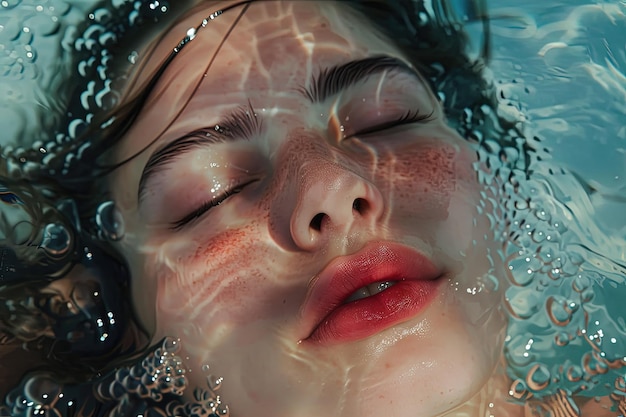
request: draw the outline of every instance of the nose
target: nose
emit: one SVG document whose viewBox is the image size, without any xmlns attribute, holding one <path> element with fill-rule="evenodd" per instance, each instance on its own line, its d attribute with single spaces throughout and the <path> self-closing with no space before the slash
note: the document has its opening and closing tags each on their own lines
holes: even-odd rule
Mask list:
<svg viewBox="0 0 626 417">
<path fill-rule="evenodd" d="M 321 158 L 317 158 L 303 163 L 298 171 L 297 184 L 297 198 L 295 208 L 291 216 L 290 227 L 291 236 L 296 245 L 303 250 L 312 251 L 320 248 L 333 238 L 340 239 L 347 237 L 353 233 L 373 228 L 378 220 L 383 216 L 384 204 L 382 195 L 375 185 L 348 169 L 336 163 Z"/>
</svg>

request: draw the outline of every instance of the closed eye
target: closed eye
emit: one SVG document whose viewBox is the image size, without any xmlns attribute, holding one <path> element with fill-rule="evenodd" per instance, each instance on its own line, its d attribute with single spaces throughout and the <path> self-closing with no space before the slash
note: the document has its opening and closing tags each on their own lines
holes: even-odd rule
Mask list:
<svg viewBox="0 0 626 417">
<path fill-rule="evenodd" d="M 364 136 L 380 132 L 400 126 L 414 124 L 427 123 L 435 119 L 434 112 L 427 114 L 422 114 L 417 110 L 408 110 L 404 115 L 397 119 L 377 124 L 373 126 L 360 129 L 354 133 L 344 138 L 345 139 L 349 139 L 353 137 Z"/>
<path fill-rule="evenodd" d="M 255 179 L 228 189 L 218 196 L 205 202 L 191 212 L 186 215 L 181 219 L 175 222 L 171 225 L 170 229 L 177 231 L 182 229 L 195 221 L 214 208 L 222 204 L 230 197 L 243 191 L 244 188 L 258 180 Z"/>
</svg>

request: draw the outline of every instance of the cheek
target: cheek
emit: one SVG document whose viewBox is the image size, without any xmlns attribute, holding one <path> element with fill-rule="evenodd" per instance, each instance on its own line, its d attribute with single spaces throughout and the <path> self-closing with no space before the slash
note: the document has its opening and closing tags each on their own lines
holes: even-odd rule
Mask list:
<svg viewBox="0 0 626 417">
<path fill-rule="evenodd" d="M 430 220 L 445 220 L 448 216 L 448 211 L 451 199 L 457 187 L 458 177 L 457 173 L 458 157 L 458 152 L 453 146 L 444 144 L 425 144 L 418 147 L 404 150 L 396 150 L 388 156 L 382 156 L 377 169 L 380 175 L 378 181 L 388 184 L 386 188 L 389 195 L 389 201 L 393 204 L 394 210 L 400 213 L 405 212 L 415 219 L 424 218 Z"/>
<path fill-rule="evenodd" d="M 158 328 L 172 330 L 172 326 L 181 326 L 186 323 L 204 330 L 216 323 L 235 324 L 242 322 L 249 322 L 251 317 L 258 317 L 258 311 L 267 309 L 266 302 L 258 296 L 269 285 L 267 268 L 272 264 L 270 255 L 263 244 L 256 227 L 251 225 L 239 229 L 226 231 L 210 239 L 198 238 L 179 243 L 167 242 L 160 247 L 159 252 L 165 256 L 154 255 L 148 259 L 146 270 L 156 278 L 157 300 L 156 311 Z"/>
</svg>

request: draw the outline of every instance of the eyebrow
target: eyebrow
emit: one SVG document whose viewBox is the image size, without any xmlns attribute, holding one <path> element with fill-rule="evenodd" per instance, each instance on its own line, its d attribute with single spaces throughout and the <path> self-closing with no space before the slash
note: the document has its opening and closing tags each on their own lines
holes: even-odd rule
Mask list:
<svg viewBox="0 0 626 417">
<path fill-rule="evenodd" d="M 140 202 L 145 194 L 147 181 L 159 172 L 181 155 L 200 148 L 204 148 L 213 144 L 234 141 L 242 139 L 250 140 L 259 136 L 262 130 L 262 120 L 257 116 L 249 101 L 248 106 L 239 108 L 232 113 L 226 116 L 224 120 L 213 126 L 196 130 L 166 144 L 151 155 L 143 170 L 138 187 L 138 199 Z M 397 71 L 411 74 L 418 78 L 416 71 L 400 59 L 388 56 L 375 56 L 349 62 L 328 68 L 321 69 L 318 74 L 312 77 L 308 87 L 303 87 L 298 90 L 312 103 L 320 103 L 364 81 L 370 76 L 390 71 Z"/>
<path fill-rule="evenodd" d="M 147 181 L 172 162 L 183 154 L 215 144 L 239 140 L 251 140 L 261 134 L 263 129 L 262 119 L 256 113 L 249 102 L 247 106 L 239 107 L 224 118 L 222 122 L 212 126 L 195 130 L 166 144 L 154 152 L 148 160 L 143 170 L 138 187 L 138 198 L 140 202 L 145 194 Z"/>
<path fill-rule="evenodd" d="M 417 77 L 417 72 L 402 60 L 388 56 L 374 56 L 323 69 L 312 79 L 308 87 L 300 89 L 306 98 L 313 103 L 320 103 L 344 90 L 359 84 L 371 76 L 389 71 L 397 71 L 411 74 Z"/>
</svg>

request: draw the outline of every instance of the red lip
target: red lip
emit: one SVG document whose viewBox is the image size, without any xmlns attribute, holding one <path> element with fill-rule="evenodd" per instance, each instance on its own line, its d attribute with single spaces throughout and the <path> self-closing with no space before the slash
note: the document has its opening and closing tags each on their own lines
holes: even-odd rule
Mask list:
<svg viewBox="0 0 626 417">
<path fill-rule="evenodd" d="M 368 337 L 413 317 L 423 310 L 435 296 L 442 272 L 428 258 L 412 249 L 391 242 L 377 242 L 369 244 L 356 254 L 338 258 L 332 261 L 314 280 L 302 310 L 304 326 L 310 332 L 303 341 L 326 345 L 349 342 Z M 377 294 L 344 304 L 347 298 L 357 290 L 365 286 L 384 281 L 396 281 L 396 284 Z"/>
</svg>

